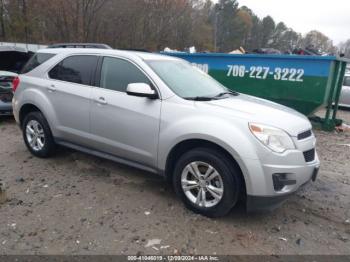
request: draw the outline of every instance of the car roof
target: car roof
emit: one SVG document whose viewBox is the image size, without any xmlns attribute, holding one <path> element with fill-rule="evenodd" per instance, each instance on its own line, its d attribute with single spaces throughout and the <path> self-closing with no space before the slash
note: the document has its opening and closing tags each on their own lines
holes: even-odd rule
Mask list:
<svg viewBox="0 0 350 262">
<path fill-rule="evenodd" d="M 37 51 L 37 53 L 41 53 L 62 54 L 89 54 L 110 55 L 114 55 L 121 56 L 127 58 L 133 58 L 137 57 L 142 59 L 143 60 L 171 60 L 175 61 L 180 59 L 173 57 L 160 54 L 146 52 L 132 51 L 113 49 L 106 49 L 84 48 L 47 48 L 45 49 L 41 49 Z"/>
</svg>

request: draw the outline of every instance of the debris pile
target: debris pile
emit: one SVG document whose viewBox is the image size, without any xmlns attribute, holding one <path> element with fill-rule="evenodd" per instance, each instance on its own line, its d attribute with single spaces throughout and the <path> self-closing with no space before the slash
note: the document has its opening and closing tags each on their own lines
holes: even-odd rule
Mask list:
<svg viewBox="0 0 350 262">
<path fill-rule="evenodd" d="M 344 123 L 341 125 L 336 127 L 336 131 L 339 132 L 350 132 L 350 125 Z"/>
</svg>

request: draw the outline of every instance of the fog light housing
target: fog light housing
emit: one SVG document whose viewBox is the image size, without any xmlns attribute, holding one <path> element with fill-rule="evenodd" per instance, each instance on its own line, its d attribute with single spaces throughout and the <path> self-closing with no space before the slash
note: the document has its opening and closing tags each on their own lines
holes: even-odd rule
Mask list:
<svg viewBox="0 0 350 262">
<path fill-rule="evenodd" d="M 296 180 L 294 179 L 288 179 L 288 174 L 286 173 L 276 173 L 272 175 L 272 178 L 275 192 L 276 191 L 280 191 L 286 186 L 290 185 L 294 185 L 296 184 Z"/>
</svg>

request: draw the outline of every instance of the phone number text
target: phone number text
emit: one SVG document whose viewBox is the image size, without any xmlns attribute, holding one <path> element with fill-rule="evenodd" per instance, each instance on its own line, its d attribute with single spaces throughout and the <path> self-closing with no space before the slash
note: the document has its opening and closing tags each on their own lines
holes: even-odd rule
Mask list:
<svg viewBox="0 0 350 262">
<path fill-rule="evenodd" d="M 303 82 L 304 73 L 304 69 L 292 68 L 283 68 L 277 67 L 273 69 L 269 67 L 257 66 L 252 66 L 248 68 L 243 65 L 227 65 L 228 69 L 227 74 L 228 77 L 240 77 L 242 78 L 247 76 L 254 79 L 261 79 L 263 80 L 268 78 L 268 76 L 272 76 L 274 80 L 286 81 L 297 82 Z"/>
</svg>

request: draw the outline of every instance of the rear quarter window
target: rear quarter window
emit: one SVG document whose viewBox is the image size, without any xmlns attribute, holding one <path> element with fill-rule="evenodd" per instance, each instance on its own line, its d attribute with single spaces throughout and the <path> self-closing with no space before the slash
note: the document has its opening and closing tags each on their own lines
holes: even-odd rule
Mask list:
<svg viewBox="0 0 350 262">
<path fill-rule="evenodd" d="M 94 76 L 94 74 L 97 65 L 98 57 L 93 55 L 77 55 L 66 58 L 54 67 L 48 74 L 51 79 L 60 80 L 62 81 L 74 83 L 86 85 L 91 85 L 91 81 Z"/>
<path fill-rule="evenodd" d="M 23 74 L 27 73 L 31 71 L 42 64 L 47 61 L 54 56 L 55 56 L 55 54 L 45 53 L 36 53 L 35 55 L 30 58 L 21 71 L 21 74 Z"/>
</svg>

